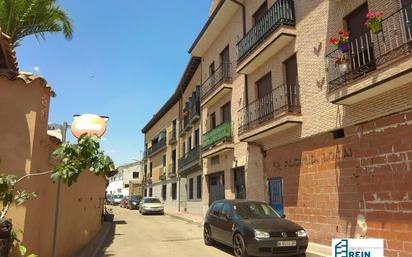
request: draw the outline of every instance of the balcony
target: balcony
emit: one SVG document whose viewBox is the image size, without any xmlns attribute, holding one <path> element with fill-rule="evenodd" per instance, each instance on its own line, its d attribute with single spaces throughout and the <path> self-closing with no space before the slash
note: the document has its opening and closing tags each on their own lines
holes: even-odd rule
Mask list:
<svg viewBox="0 0 412 257">
<path fill-rule="evenodd" d="M 347 53 L 343 53 L 337 49 L 326 55 L 326 64 L 328 87 L 328 97 L 330 102 L 337 104 L 349 105 L 357 103 L 363 100 L 386 92 L 406 84 L 412 80 L 412 72 L 410 68 L 412 65 L 411 55 L 412 45 L 412 7 L 410 5 L 390 15 L 385 18 L 382 23 L 382 31 L 377 33 L 368 32 L 358 38 L 349 38 L 349 45 L 350 49 Z M 336 58 L 347 58 L 349 61 L 346 67 L 335 63 Z"/>
<path fill-rule="evenodd" d="M 171 130 L 173 131 L 169 131 L 168 136 L 168 144 L 170 145 L 174 145 L 177 141 L 177 136 L 176 138 L 177 133 L 176 130 Z"/>
<path fill-rule="evenodd" d="M 147 150 L 147 156 L 150 157 L 157 153 L 158 152 L 166 148 L 166 138 L 160 140 L 149 148 Z"/>
<path fill-rule="evenodd" d="M 232 138 L 232 127 L 231 122 L 225 122 L 203 135 L 203 157 L 207 158 L 220 152 L 234 149 Z"/>
<path fill-rule="evenodd" d="M 300 110 L 299 89 L 298 85 L 283 84 L 274 88 L 271 93 L 263 97 L 252 102 L 245 107 L 239 110 L 238 114 L 239 120 L 239 139 L 243 141 L 252 142 L 263 138 L 288 128 L 301 124 Z"/>
<path fill-rule="evenodd" d="M 294 1 L 292 0 L 278 0 L 272 7 L 268 9 L 266 13 L 246 34 L 237 44 L 238 52 L 237 73 L 249 74 L 270 59 L 274 55 L 294 40 L 296 36 L 295 24 Z"/>
<path fill-rule="evenodd" d="M 205 107 L 212 105 L 222 97 L 232 90 L 230 83 L 232 82 L 232 63 L 224 63 L 219 67 L 218 67 L 214 73 L 208 78 L 203 83 L 201 89 L 201 105 Z"/>
<path fill-rule="evenodd" d="M 201 148 L 202 147 L 198 146 L 189 151 L 186 155 L 179 159 L 178 165 L 179 169 L 179 174 L 183 175 L 192 170 L 196 169 L 200 169 L 201 165 L 200 160 L 200 156 Z"/>
</svg>

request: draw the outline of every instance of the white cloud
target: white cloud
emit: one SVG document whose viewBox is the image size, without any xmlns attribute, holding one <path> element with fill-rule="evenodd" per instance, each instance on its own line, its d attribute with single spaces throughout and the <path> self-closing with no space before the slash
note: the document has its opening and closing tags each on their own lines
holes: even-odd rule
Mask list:
<svg viewBox="0 0 412 257">
<path fill-rule="evenodd" d="M 118 151 L 114 150 L 105 150 L 104 152 L 107 154 L 114 154 Z"/>
<path fill-rule="evenodd" d="M 105 137 L 101 137 L 101 141 L 107 141 L 107 138 Z"/>
<path fill-rule="evenodd" d="M 40 73 L 40 67 L 39 66 L 35 66 L 33 69 L 36 73 Z"/>
</svg>

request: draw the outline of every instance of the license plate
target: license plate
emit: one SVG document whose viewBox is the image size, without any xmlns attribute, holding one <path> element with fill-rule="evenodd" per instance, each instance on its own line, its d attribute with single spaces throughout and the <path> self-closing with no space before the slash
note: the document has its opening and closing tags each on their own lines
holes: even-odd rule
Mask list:
<svg viewBox="0 0 412 257">
<path fill-rule="evenodd" d="M 278 241 L 277 244 L 278 247 L 285 247 L 296 246 L 296 242 L 295 240 L 292 240 L 288 241 Z"/>
</svg>

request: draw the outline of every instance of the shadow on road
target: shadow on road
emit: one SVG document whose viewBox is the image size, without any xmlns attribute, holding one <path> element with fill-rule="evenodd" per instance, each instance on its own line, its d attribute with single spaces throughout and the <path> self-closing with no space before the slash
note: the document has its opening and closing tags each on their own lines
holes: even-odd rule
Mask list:
<svg viewBox="0 0 412 257">
<path fill-rule="evenodd" d="M 97 254 L 96 257 L 104 257 L 115 256 L 115 254 L 107 253 L 106 254 L 106 249 L 112 244 L 116 235 L 116 226 L 119 224 L 127 224 L 124 220 L 123 222 L 125 223 L 118 223 L 123 221 L 114 221 L 112 226 L 105 239 L 101 248 Z"/>
</svg>

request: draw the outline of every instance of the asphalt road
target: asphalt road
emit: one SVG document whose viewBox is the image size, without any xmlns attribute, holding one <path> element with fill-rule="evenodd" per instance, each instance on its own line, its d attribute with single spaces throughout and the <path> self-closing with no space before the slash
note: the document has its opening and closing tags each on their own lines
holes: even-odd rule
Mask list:
<svg viewBox="0 0 412 257">
<path fill-rule="evenodd" d="M 115 227 L 109 234 L 104 243 L 104 247 L 98 255 L 100 257 L 107 257 L 111 256 L 122 257 L 201 257 L 222 257 L 233 256 L 231 248 L 224 246 L 205 246 L 203 242 L 202 231 L 202 227 L 196 224 L 187 222 L 165 215 L 141 215 L 137 210 L 129 210 L 116 207 L 112 207 L 115 215 Z"/>
</svg>

